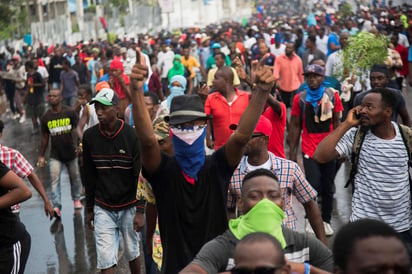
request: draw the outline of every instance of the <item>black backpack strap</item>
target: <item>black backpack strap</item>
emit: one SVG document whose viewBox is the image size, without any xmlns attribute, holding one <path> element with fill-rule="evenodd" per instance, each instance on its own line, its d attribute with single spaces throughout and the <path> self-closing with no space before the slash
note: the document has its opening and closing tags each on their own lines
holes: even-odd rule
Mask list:
<svg viewBox="0 0 412 274">
<path fill-rule="evenodd" d="M 398 123 L 399 130 L 401 134 L 403 141 L 407 150 L 408 156 L 408 163 L 409 167 L 412 167 L 412 129 L 405 125 L 399 124 Z"/>
<path fill-rule="evenodd" d="M 346 188 L 350 185 L 352 185 L 352 193 L 354 190 L 354 178 L 358 170 L 359 156 L 362 144 L 365 138 L 366 133 L 364 130 L 358 129 L 357 129 L 355 133 L 354 140 L 352 147 L 351 162 L 352 165 L 348 180 L 344 187 Z"/>
</svg>

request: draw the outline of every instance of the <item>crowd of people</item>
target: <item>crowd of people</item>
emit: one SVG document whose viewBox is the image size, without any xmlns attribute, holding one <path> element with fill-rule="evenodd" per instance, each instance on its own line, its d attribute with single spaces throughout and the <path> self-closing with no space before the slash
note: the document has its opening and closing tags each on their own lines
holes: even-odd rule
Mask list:
<svg viewBox="0 0 412 274">
<path fill-rule="evenodd" d="M 359 5 L 357 15 L 344 12 L 344 2 L 335 10 L 329 1 L 316 2 L 312 10 L 305 16 L 266 1 L 258 3 L 253 17 L 247 22 L 225 22 L 205 27 L 138 35 L 138 39 L 117 38 L 113 43 L 100 39 L 79 42 L 75 45 L 59 44 L 17 49 L 10 47 L 0 55 L 1 83 L 9 104 L 5 117 L 23 123 L 27 117 L 32 122 L 32 134 L 41 136 L 37 166 L 49 169 L 51 180 L 50 200 L 32 165 L 17 150 L 0 145 L 0 273 L 23 273 L 30 249 L 30 237 L 18 217 L 21 202 L 31 197 L 30 190 L 20 181 L 26 177 L 43 199 L 45 215 L 59 223 L 64 216 L 64 206 L 61 201 L 61 173 L 65 165 L 69 176 L 71 196 L 75 212 L 84 209 L 87 226 L 94 231 L 98 268 L 103 273 L 114 273 L 118 262 L 119 241 L 123 239 L 123 255 L 129 263 L 130 273 L 141 273 L 140 243 L 143 247 L 146 273 L 377 273 L 383 270 L 410 274 L 412 254 L 412 202 L 409 169 L 412 162 L 412 123 L 404 97 L 408 85 L 412 85 L 412 10 L 410 6 L 393 7 L 383 1 L 374 1 L 371 7 Z M 354 37 L 363 32 L 387 36 L 387 57 L 374 64 L 360 77 L 344 67 L 344 53 Z M 336 234 L 331 223 L 337 170 L 345 160 L 352 164 L 348 185 L 352 189 L 350 222 Z M 304 207 L 305 217 L 299 220 L 291 199 L 295 199 Z M 298 221 L 306 223 L 304 234 L 296 231 Z M 335 234 L 333 248 L 329 250 L 327 238 Z M 0 122 L 0 136 L 5 125 Z M 50 156 L 45 155 L 50 142 Z"/>
</svg>

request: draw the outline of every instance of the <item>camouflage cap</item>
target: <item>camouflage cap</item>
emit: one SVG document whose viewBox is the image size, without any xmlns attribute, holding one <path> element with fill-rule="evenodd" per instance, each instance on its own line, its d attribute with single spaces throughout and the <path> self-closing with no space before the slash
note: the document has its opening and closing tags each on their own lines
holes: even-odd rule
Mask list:
<svg viewBox="0 0 412 274">
<path fill-rule="evenodd" d="M 169 132 L 169 124 L 165 121 L 164 116 L 159 116 L 161 117 L 157 117 L 153 122 L 153 129 L 157 140 L 159 141 L 164 139 L 170 135 Z"/>
</svg>

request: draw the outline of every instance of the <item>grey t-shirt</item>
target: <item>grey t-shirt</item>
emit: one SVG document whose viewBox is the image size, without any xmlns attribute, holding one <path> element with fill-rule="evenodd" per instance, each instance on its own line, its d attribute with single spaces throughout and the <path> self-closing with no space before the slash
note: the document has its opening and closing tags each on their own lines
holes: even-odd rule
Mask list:
<svg viewBox="0 0 412 274">
<path fill-rule="evenodd" d="M 69 98 L 75 96 L 77 96 L 77 92 L 78 88 L 77 84 L 79 80 L 79 77 L 76 71 L 72 70 L 68 72 L 62 70 L 60 76 L 60 81 L 63 81 L 63 87 L 62 94 L 63 98 Z"/>
<path fill-rule="evenodd" d="M 333 259 L 332 252 L 316 238 L 300 233 L 296 232 L 282 226 L 283 233 L 287 244 L 284 250 L 286 259 L 291 262 L 302 263 L 306 262 L 318 268 L 331 272 L 333 271 Z M 235 237 L 230 230 L 226 230 L 223 234 L 205 244 L 196 256 L 192 263 L 200 265 L 203 268 L 209 273 L 215 273 L 227 271 L 231 269 L 235 266 L 233 256 L 234 250 L 236 245 L 239 241 Z"/>
</svg>

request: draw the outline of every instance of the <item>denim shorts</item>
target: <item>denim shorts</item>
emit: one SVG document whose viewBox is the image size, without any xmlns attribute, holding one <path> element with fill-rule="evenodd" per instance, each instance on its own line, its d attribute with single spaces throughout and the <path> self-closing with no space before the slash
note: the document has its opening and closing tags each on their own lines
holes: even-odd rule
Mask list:
<svg viewBox="0 0 412 274">
<path fill-rule="evenodd" d="M 132 261 L 140 256 L 139 245 L 139 234 L 134 230 L 133 223 L 134 216 L 137 208 L 133 207 L 128 209 L 117 211 L 110 211 L 95 205 L 94 210 L 94 219 L 95 235 L 97 258 L 97 269 L 106 269 L 117 265 L 120 234 L 121 232 L 124 243 L 124 256 L 128 262 Z"/>
</svg>

